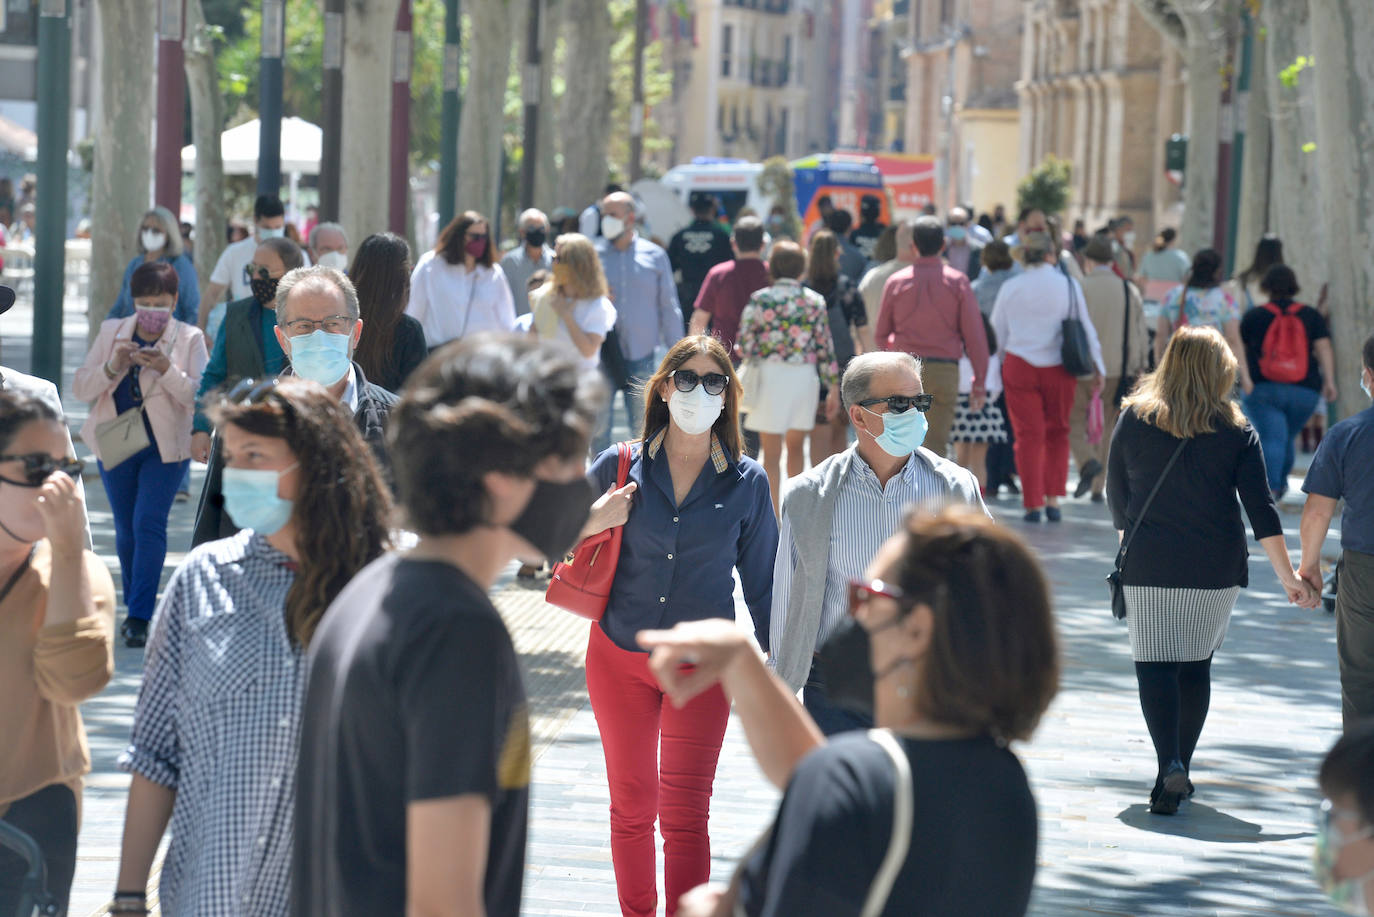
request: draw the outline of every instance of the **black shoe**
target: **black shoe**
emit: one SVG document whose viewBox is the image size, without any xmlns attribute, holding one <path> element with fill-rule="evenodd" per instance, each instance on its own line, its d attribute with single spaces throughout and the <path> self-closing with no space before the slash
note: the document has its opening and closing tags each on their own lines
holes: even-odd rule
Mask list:
<svg viewBox="0 0 1374 917">
<path fill-rule="evenodd" d="M 1030 510 L 1025 513 L 1023 517 L 1023 521 L 1030 523 L 1041 523 L 1041 511 L 1037 509 L 1038 510 Z"/>
<path fill-rule="evenodd" d="M 1091 502 L 1095 503 L 1100 504 L 1105 502 L 1105 495 L 1102 493 L 1093 493 L 1091 497 Z"/>
<path fill-rule="evenodd" d="M 142 619 L 130 618 L 126 618 L 121 630 L 127 648 L 142 648 L 146 644 L 149 621 Z"/>
<path fill-rule="evenodd" d="M 1045 509 L 1045 515 L 1048 522 L 1055 523 L 1062 521 L 1062 513 L 1059 507 L 1053 506 L 1047 506 Z"/>
<path fill-rule="evenodd" d="M 1002 486 L 1006 486 L 1010 495 L 1015 496 L 1019 496 L 1021 491 L 1016 481 L 1012 477 L 1008 477 L 1004 482 Z"/>
<path fill-rule="evenodd" d="M 1074 498 L 1080 498 L 1087 494 L 1094 480 L 1104 470 L 1102 465 L 1097 459 L 1090 459 L 1080 470 L 1080 478 L 1073 494 Z"/>
<path fill-rule="evenodd" d="M 1172 815 L 1176 813 L 1182 800 L 1186 797 L 1189 785 L 1187 774 L 1181 764 L 1175 763 L 1169 769 L 1159 784 L 1159 789 L 1152 800 L 1149 810 L 1151 814 Z"/>
<path fill-rule="evenodd" d="M 180 490 L 174 495 L 174 502 L 179 503 L 185 503 L 190 501 L 190 495 L 188 491 Z"/>
</svg>

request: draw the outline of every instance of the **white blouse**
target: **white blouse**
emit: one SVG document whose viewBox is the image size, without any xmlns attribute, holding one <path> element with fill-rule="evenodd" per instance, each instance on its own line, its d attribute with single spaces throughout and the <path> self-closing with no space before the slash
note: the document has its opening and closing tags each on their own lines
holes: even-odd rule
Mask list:
<svg viewBox="0 0 1374 917">
<path fill-rule="evenodd" d="M 432 250 L 422 255 L 412 273 L 409 303 L 404 311 L 421 323 L 428 347 L 433 348 L 453 340 L 484 331 L 512 331 L 516 318 L 512 295 L 499 263 L 489 267 L 480 265 L 470 272 L 461 264 L 450 264 Z"/>
</svg>

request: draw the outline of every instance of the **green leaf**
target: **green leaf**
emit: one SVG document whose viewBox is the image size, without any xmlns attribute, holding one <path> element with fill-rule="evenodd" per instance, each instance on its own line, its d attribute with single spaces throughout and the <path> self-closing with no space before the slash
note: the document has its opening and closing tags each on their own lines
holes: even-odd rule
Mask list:
<svg viewBox="0 0 1374 917">
<path fill-rule="evenodd" d="M 1303 144 L 1300 149 L 1303 153 L 1310 154 L 1316 151 L 1317 147 L 1316 143 L 1310 141 Z"/>
</svg>

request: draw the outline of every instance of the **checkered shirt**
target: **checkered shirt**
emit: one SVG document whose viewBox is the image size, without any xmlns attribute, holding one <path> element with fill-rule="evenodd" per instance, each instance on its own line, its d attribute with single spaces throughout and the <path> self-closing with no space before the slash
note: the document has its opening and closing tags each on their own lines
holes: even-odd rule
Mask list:
<svg viewBox="0 0 1374 917">
<path fill-rule="evenodd" d="M 293 646 L 285 629 L 284 601 L 295 575 L 286 556 L 272 548 L 264 538 L 249 530 L 196 548 L 172 577 L 152 624 L 130 745 L 118 761 L 121 768 L 176 791 L 170 844 L 161 873 L 160 896 L 163 912 L 172 915 L 269 917 L 288 914 L 299 717 L 306 678 L 305 654 Z"/>
</svg>

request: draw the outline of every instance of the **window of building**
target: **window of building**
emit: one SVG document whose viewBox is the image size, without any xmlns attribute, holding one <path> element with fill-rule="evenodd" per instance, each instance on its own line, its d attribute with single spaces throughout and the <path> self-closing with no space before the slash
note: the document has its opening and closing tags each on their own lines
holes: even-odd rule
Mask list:
<svg viewBox="0 0 1374 917">
<path fill-rule="evenodd" d="M 733 33 L 733 26 L 729 24 L 722 25 L 721 46 L 721 75 L 728 78 L 731 74 Z"/>
<path fill-rule="evenodd" d="M 953 15 L 953 0 L 940 0 L 940 23 L 943 27 L 951 22 Z"/>
</svg>

